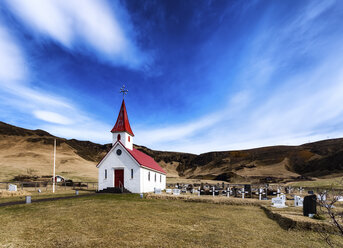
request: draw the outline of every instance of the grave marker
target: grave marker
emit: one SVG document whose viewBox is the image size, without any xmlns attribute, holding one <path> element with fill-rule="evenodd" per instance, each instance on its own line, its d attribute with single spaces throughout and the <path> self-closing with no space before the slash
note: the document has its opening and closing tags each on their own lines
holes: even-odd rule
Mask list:
<svg viewBox="0 0 343 248">
<path fill-rule="evenodd" d="M 294 206 L 297 207 L 303 207 L 303 204 L 304 198 L 303 198 L 299 196 L 296 196 L 295 194 L 294 199 Z"/>
<path fill-rule="evenodd" d="M 179 189 L 173 189 L 173 194 L 176 195 L 180 195 L 181 190 Z"/>
<path fill-rule="evenodd" d="M 272 198 L 272 205 L 273 203 L 272 207 L 281 208 L 287 207 L 285 204 L 285 200 L 284 198 L 276 197 L 277 198 Z"/>
<path fill-rule="evenodd" d="M 11 184 L 9 184 L 8 189 L 8 191 L 17 191 L 17 185 Z"/>
<path fill-rule="evenodd" d="M 154 191 L 155 194 L 161 194 L 162 192 L 160 188 L 155 188 Z"/>
<path fill-rule="evenodd" d="M 259 193 L 258 191 L 259 195 L 259 200 L 263 199 L 262 198 L 262 194 L 263 190 L 262 188 L 259 188 Z"/>
<path fill-rule="evenodd" d="M 172 193 L 172 189 L 166 189 L 166 193 L 169 194 L 171 194 Z"/>
<path fill-rule="evenodd" d="M 316 199 L 316 195 L 309 195 L 304 197 L 303 206 L 303 215 L 306 216 L 312 216 L 317 213 L 316 208 L 316 203 L 317 205 Z"/>
</svg>

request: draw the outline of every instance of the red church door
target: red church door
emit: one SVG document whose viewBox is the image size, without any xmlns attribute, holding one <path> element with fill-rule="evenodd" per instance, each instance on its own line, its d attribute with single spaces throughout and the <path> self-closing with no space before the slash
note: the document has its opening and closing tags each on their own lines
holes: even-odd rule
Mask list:
<svg viewBox="0 0 343 248">
<path fill-rule="evenodd" d="M 115 170 L 115 187 L 124 187 L 124 170 L 122 169 L 118 170 Z"/>
</svg>

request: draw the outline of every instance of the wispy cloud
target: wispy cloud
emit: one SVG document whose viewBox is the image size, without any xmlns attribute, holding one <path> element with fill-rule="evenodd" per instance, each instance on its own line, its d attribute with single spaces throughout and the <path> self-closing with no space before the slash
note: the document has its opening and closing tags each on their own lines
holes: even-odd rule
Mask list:
<svg viewBox="0 0 343 248">
<path fill-rule="evenodd" d="M 8 112 L 14 111 L 11 116 L 29 115 L 32 120 L 32 123 L 35 118 L 39 122 L 34 127 L 44 129 L 55 135 L 68 138 L 76 138 L 84 140 L 90 140 L 106 143 L 111 142 L 111 138 L 109 134 L 105 135 L 110 130 L 110 126 L 95 120 L 81 110 L 72 102 L 68 99 L 53 94 L 40 89 L 33 89 L 29 82 L 31 77 L 29 67 L 18 42 L 13 38 L 5 27 L 0 23 L 0 82 L 0 100 L 1 112 L 2 117 L 10 114 Z"/>
<path fill-rule="evenodd" d="M 9 7 L 16 16 L 36 34 L 48 38 L 57 42 L 68 49 L 78 51 L 86 54 L 90 52 L 98 57 L 99 59 L 134 68 L 139 68 L 147 61 L 148 56 L 141 51 L 135 42 L 134 33 L 130 27 L 131 25 L 124 8 L 117 3 L 115 11 L 113 11 L 106 1 L 100 0 L 96 1 L 88 0 L 80 0 L 66 1 L 52 0 L 48 1 L 42 0 L 33 0 L 29 1 L 21 0 L 8 0 L 7 3 Z"/>
</svg>

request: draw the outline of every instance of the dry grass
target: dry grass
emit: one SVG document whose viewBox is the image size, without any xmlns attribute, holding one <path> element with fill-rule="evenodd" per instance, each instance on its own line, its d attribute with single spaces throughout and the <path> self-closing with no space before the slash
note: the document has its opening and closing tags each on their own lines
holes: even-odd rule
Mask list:
<svg viewBox="0 0 343 248">
<path fill-rule="evenodd" d="M 275 222 L 267 218 L 263 211 L 257 207 L 245 206 L 231 206 L 216 204 L 148 199 L 141 199 L 136 195 L 96 195 L 96 196 L 27 205 L 6 207 L 0 208 L 0 246 L 9 247 L 324 247 L 325 243 L 317 233 L 302 231 L 287 231 L 283 229 Z M 334 239 L 343 245 L 343 240 L 338 241 L 337 237 Z"/>
<path fill-rule="evenodd" d="M 30 195 L 32 196 L 32 200 L 39 199 L 49 198 L 66 196 L 70 196 L 75 195 L 75 190 L 68 189 L 66 190 L 57 190 L 54 194 L 50 191 L 41 191 L 43 192 L 39 193 L 36 191 L 31 192 L 18 190 L 16 194 L 15 192 L 12 196 L 8 191 L 1 191 L 4 192 L 4 196 L 2 198 L 0 192 L 0 203 L 10 202 L 19 201 L 24 201 L 26 195 Z M 88 194 L 91 192 L 87 191 L 79 191 L 79 194 Z"/>
<path fill-rule="evenodd" d="M 341 176 L 337 176 L 339 177 L 323 178 L 315 178 L 314 181 L 309 181 L 293 182 L 286 184 L 296 187 L 304 187 L 317 188 L 315 187 L 322 188 L 327 188 L 329 189 L 333 187 L 334 188 L 342 188 L 343 190 L 343 177 Z"/>
<path fill-rule="evenodd" d="M 27 137 L 15 136 L 0 136 L 0 181 L 7 181 L 12 179 L 16 176 L 22 174 L 27 174 L 28 171 L 32 171 L 34 175 L 52 175 L 53 169 L 53 146 L 44 144 L 43 142 L 38 142 L 34 143 L 26 141 Z M 97 177 L 97 172 L 96 163 L 85 160 L 75 153 L 75 152 L 71 147 L 64 143 L 62 145 L 57 147 L 56 168 L 56 173 L 74 180 L 90 181 L 96 181 Z"/>
<path fill-rule="evenodd" d="M 13 197 L 21 197 L 29 195 L 31 195 L 31 193 L 24 190 L 15 191 L 1 190 L 0 191 L 0 198 L 8 198 L 13 199 Z"/>
</svg>

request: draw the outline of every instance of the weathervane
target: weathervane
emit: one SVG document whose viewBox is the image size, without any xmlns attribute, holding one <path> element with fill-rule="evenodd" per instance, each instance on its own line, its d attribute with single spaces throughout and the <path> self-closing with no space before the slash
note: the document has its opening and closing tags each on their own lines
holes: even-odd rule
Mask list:
<svg viewBox="0 0 343 248">
<path fill-rule="evenodd" d="M 125 90 L 125 85 L 123 85 L 120 90 L 120 94 L 121 92 L 123 94 L 123 98 L 124 100 L 124 96 L 127 94 L 128 90 L 126 88 Z"/>
</svg>

